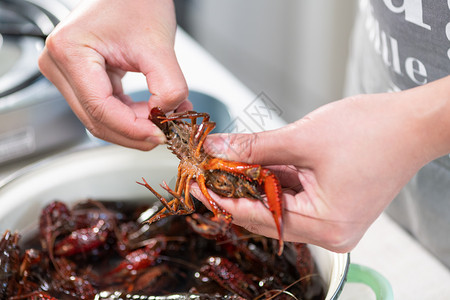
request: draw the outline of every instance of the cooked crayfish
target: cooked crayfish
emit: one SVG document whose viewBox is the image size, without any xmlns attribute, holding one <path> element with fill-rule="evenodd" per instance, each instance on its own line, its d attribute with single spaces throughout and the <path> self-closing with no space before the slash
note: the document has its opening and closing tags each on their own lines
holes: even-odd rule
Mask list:
<svg viewBox="0 0 450 300">
<path fill-rule="evenodd" d="M 209 203 L 214 216 L 209 223 L 215 225 L 201 224 L 197 228 L 201 233 L 214 235 L 225 232 L 232 220 L 232 215 L 218 205 L 208 192 L 208 188 L 219 195 L 234 198 L 240 198 L 245 197 L 259 200 L 265 203 L 262 196 L 261 189 L 266 194 L 268 206 L 274 218 L 279 238 L 279 250 L 277 254 L 281 255 L 283 248 L 282 230 L 283 222 L 283 210 L 281 196 L 281 185 L 273 172 L 259 165 L 225 160 L 211 156 L 204 151 L 203 146 L 206 137 L 215 127 L 215 122 L 210 121 L 210 114 L 191 111 L 176 113 L 166 116 L 159 107 L 154 107 L 151 111 L 149 119 L 159 127 L 166 135 L 168 147 L 180 160 L 175 190 L 171 189 L 165 182 L 161 186 L 175 198 L 169 202 L 157 192 L 143 179 L 143 183 L 137 182 L 146 187 L 163 203 L 164 207 L 155 215 L 146 221 L 150 223 L 171 215 L 180 215 L 194 213 L 194 205 L 189 193 L 191 180 L 195 180 L 198 184 L 202 193 Z M 202 118 L 202 122 L 197 124 L 198 118 Z"/>
<path fill-rule="evenodd" d="M 101 299 L 249 299 L 257 300 L 268 299 L 324 299 L 324 286 L 307 245 L 287 242 L 281 256 L 274 255 L 278 246 L 270 239 L 250 233 L 241 227 L 231 224 L 226 234 L 215 239 L 206 238 L 195 230 L 184 216 L 178 216 L 150 225 L 139 226 L 137 219 L 144 210 L 151 209 L 147 203 L 129 201 L 97 201 L 89 200 L 80 202 L 70 208 L 61 202 L 52 202 L 42 210 L 39 229 L 25 234 L 25 238 L 19 241 L 19 234 L 6 231 L 0 241 L 0 299 L 16 300 L 23 299 L 60 300 L 84 299 L 88 300 Z M 206 217 L 211 213 L 199 202 L 195 213 Z M 91 235 L 90 231 L 106 231 L 109 238 Z M 100 219 L 108 226 L 98 226 Z"/>
</svg>

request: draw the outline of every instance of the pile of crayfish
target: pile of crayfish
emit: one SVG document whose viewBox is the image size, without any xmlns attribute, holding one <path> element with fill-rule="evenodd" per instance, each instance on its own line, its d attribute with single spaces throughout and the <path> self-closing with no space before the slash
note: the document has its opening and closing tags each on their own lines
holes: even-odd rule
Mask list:
<svg viewBox="0 0 450 300">
<path fill-rule="evenodd" d="M 212 238 L 201 234 L 187 222 L 185 216 L 174 216 L 149 225 L 137 221 L 142 212 L 152 209 L 150 205 L 132 201 L 102 201 L 84 200 L 70 208 L 63 202 L 55 201 L 47 205 L 41 212 L 38 229 L 34 233 L 22 234 L 6 231 L 0 242 L 0 299 L 215 299 L 323 299 L 323 283 L 317 274 L 312 256 L 305 244 L 286 243 L 282 256 L 277 254 L 277 241 L 250 233 L 239 227 L 232 225 L 225 234 Z M 209 218 L 211 213 L 198 202 L 196 213 Z"/>
</svg>

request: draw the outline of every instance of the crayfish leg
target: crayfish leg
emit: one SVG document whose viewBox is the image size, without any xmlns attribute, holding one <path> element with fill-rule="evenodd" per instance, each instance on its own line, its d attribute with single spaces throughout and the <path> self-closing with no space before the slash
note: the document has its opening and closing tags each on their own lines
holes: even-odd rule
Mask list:
<svg viewBox="0 0 450 300">
<path fill-rule="evenodd" d="M 178 209 L 176 211 L 170 210 L 165 207 L 164 207 L 157 213 L 148 219 L 144 221 L 144 223 L 151 224 L 167 217 L 175 215 L 186 215 L 192 213 L 192 210 Z M 173 202 L 176 200 L 174 199 L 170 201 L 169 200 L 169 205 L 173 205 Z"/>
<path fill-rule="evenodd" d="M 223 232 L 224 231 L 225 231 L 231 223 L 232 221 L 232 217 L 230 213 L 229 213 L 220 206 L 217 203 L 210 195 L 207 188 L 204 175 L 200 174 L 197 178 L 197 182 L 199 186 L 202 193 L 207 200 L 210 206 L 211 210 L 214 214 L 214 216 L 213 220 L 215 219 L 219 221 L 224 224 Z"/>
<path fill-rule="evenodd" d="M 209 218 L 197 213 L 195 213 L 185 219 L 191 227 L 196 232 L 202 236 L 209 239 L 214 238 L 221 235 L 225 235 L 227 230 L 229 227 L 230 222 L 225 215 L 219 214 L 211 218 Z"/>
<path fill-rule="evenodd" d="M 194 137 L 196 143 L 193 143 L 197 145 L 195 151 L 195 155 L 196 157 L 200 157 L 204 142 L 209 133 L 215 128 L 216 124 L 213 122 L 209 122 L 204 121 L 199 127 Z"/>
<path fill-rule="evenodd" d="M 144 183 L 138 182 L 137 183 L 145 187 L 153 193 L 160 201 L 165 207 L 167 210 L 172 211 L 173 211 L 172 204 L 176 199 L 178 201 L 177 197 L 173 200 L 169 202 L 163 197 L 155 190 L 148 184 L 144 178 L 142 178 L 143 182 Z"/>
<path fill-rule="evenodd" d="M 164 184 L 159 185 L 176 199 L 180 198 L 180 195 L 176 192 L 171 189 L 164 180 L 163 183 Z M 178 204 L 176 207 L 172 206 L 171 208 L 172 210 L 176 210 L 178 206 Z"/>
<path fill-rule="evenodd" d="M 203 174 L 200 174 L 197 179 L 197 182 L 203 195 L 204 195 L 210 205 L 212 212 L 216 215 L 220 214 L 225 215 L 227 215 L 231 223 L 232 217 L 230 216 L 232 215 L 227 212 L 220 206 L 217 203 L 210 195 L 207 189 L 206 183 L 205 182 L 205 178 Z"/>
<path fill-rule="evenodd" d="M 186 111 L 184 112 L 180 112 L 174 113 L 166 117 L 167 120 L 173 120 L 190 119 L 192 123 L 192 124 L 196 124 L 196 120 L 199 118 L 203 118 L 204 123 L 205 122 L 209 121 L 210 117 L 208 113 L 192 111 Z"/>
<path fill-rule="evenodd" d="M 190 183 L 193 178 L 193 175 L 189 174 L 189 175 L 186 180 L 184 196 L 185 196 L 185 200 L 183 204 L 185 205 L 185 208 L 191 212 L 193 212 L 195 209 L 193 201 L 190 195 Z"/>
<path fill-rule="evenodd" d="M 142 179 L 144 183 L 138 182 L 137 183 L 144 186 L 152 192 L 160 201 L 164 206 L 158 213 L 143 222 L 150 224 L 157 221 L 169 216 L 174 215 L 184 215 L 192 213 L 194 210 L 194 206 L 192 201 L 188 193 L 184 202 L 180 200 L 182 195 L 181 193 L 182 189 L 178 189 L 180 193 L 177 193 L 169 188 L 167 184 L 164 182 L 165 186 L 161 185 L 164 189 L 170 193 L 175 198 L 170 201 L 168 201 L 149 185 L 143 177 Z M 192 179 L 192 175 L 182 175 L 182 179 L 176 184 L 180 184 L 180 188 L 185 184 L 189 190 L 188 182 Z M 181 203 L 182 208 L 179 207 Z"/>
</svg>

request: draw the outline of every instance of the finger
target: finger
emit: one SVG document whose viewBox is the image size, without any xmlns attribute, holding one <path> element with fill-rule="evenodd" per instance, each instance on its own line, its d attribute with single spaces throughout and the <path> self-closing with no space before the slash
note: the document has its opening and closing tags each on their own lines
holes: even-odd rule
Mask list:
<svg viewBox="0 0 450 300">
<path fill-rule="evenodd" d="M 159 106 L 166 112 L 176 110 L 181 104 L 185 102 L 188 96 L 188 90 L 186 82 L 175 55 L 173 49 L 169 49 L 166 51 L 161 51 L 155 54 L 151 61 L 145 60 L 148 65 L 142 67 L 142 70 L 149 70 L 143 74 L 145 74 L 149 91 L 151 92 L 151 96 L 149 100 L 149 107 Z"/>
<path fill-rule="evenodd" d="M 242 227 L 251 232 L 277 239 L 279 238 L 277 228 L 271 212 L 262 202 L 254 199 L 240 198 L 223 198 L 214 193 L 209 191 L 211 196 L 214 200 L 219 205 L 233 216 L 233 223 Z M 288 241 L 304 242 L 311 241 L 305 233 L 307 230 L 292 230 L 292 228 L 296 228 L 299 223 L 299 218 L 303 218 L 295 213 L 295 219 L 289 217 L 290 213 L 288 209 L 286 209 L 284 215 L 284 225 L 283 240 Z M 203 195 L 197 184 L 192 184 L 190 192 L 191 190 L 192 195 L 202 202 L 209 208 L 209 203 Z M 294 196 L 285 193 L 283 202 Z M 302 225 L 307 227 L 306 223 L 310 221 L 305 217 L 306 222 L 300 222 Z M 295 227 L 293 224 L 295 221 Z"/>
<path fill-rule="evenodd" d="M 90 133 L 101 139 L 124 146 L 144 150 L 149 150 L 155 147 L 161 141 L 158 139 L 154 139 L 151 137 L 143 141 L 133 139 L 128 136 L 124 136 L 102 125 L 102 123 L 92 119 L 86 112 L 78 100 L 71 86 L 47 52 L 45 49 L 39 60 L 39 66 L 44 75 L 55 84 L 63 95 L 71 108 L 81 121 L 89 128 L 97 128 Z M 136 111 L 146 111 L 146 105 L 135 104 L 136 108 L 141 107 Z M 155 130 L 160 131 L 156 127 Z M 143 112 L 138 113 L 143 115 Z M 144 115 L 148 115 L 148 111 L 147 113 Z"/>
<path fill-rule="evenodd" d="M 272 165 L 295 164 L 298 158 L 295 147 L 292 146 L 292 143 L 295 138 L 296 133 L 293 127 L 289 125 L 280 129 L 258 133 L 246 134 L 216 134 L 208 136 L 204 145 L 206 151 L 212 155 L 230 160 L 265 165 Z"/>
<path fill-rule="evenodd" d="M 108 75 L 113 89 L 112 94 L 115 95 L 120 96 L 118 95 L 125 96 L 122 83 L 122 79 L 123 77 L 126 73 L 125 71 L 118 68 L 115 68 L 110 66 L 106 66 L 106 72 Z M 125 103 L 128 104 L 128 101 L 133 100 L 129 97 L 124 97 L 124 99 L 120 99 Z"/>
<path fill-rule="evenodd" d="M 117 98 L 113 96 L 113 88 L 109 77 L 106 71 L 104 59 L 92 49 L 83 48 L 77 50 L 75 54 L 69 52 L 56 60 L 51 59 L 65 79 L 65 90 L 72 89 L 72 96 L 67 98 L 68 101 L 90 132 L 103 139 L 111 140 L 113 131 L 115 136 L 124 136 L 119 140 L 125 140 L 141 142 L 148 140 L 153 142 L 158 141 L 162 142 L 166 139 L 160 130 L 145 118 L 138 118 L 132 109 Z M 83 61 L 81 64 L 77 57 L 83 57 Z M 113 141 L 117 141 L 116 137 Z"/>
<path fill-rule="evenodd" d="M 336 228 L 348 227 L 354 225 L 344 220 L 334 219 L 326 219 L 318 217 L 319 211 L 324 208 L 318 208 L 313 205 L 309 196 L 305 193 L 287 192 L 283 194 L 283 203 L 285 203 L 285 209 L 283 217 L 284 226 L 283 241 L 308 243 L 317 245 L 333 251 L 345 252 L 351 248 L 343 248 L 343 244 L 347 242 L 340 236 L 336 234 Z M 209 193 L 218 204 L 233 216 L 233 223 L 240 226 L 254 233 L 277 239 L 279 238 L 273 217 L 269 210 L 261 201 L 242 198 L 223 198 L 211 192 Z M 196 184 L 191 185 L 191 193 L 209 208 L 209 205 L 205 198 Z"/>
<path fill-rule="evenodd" d="M 193 110 L 193 103 L 192 105 L 191 101 L 187 100 L 185 101 L 183 101 L 178 107 L 175 111 L 176 112 L 182 112 L 186 111 Z"/>
<path fill-rule="evenodd" d="M 220 206 L 233 215 L 233 223 L 243 227 L 252 232 L 255 233 L 273 237 L 279 237 L 270 211 L 265 207 L 261 201 L 254 201 L 244 198 L 240 199 L 236 198 L 223 198 L 211 191 L 209 191 L 211 196 Z M 204 203 L 207 208 L 210 209 L 209 203 L 203 195 L 200 189 L 196 183 L 193 183 L 190 190 L 193 196 Z M 269 226 L 265 225 L 267 224 L 272 224 Z"/>
<path fill-rule="evenodd" d="M 62 73 L 54 61 L 51 57 L 46 48 L 45 47 L 38 60 L 40 70 L 58 89 L 64 97 L 73 111 L 77 116 L 83 124 L 90 122 L 89 118 L 82 107 L 78 101 L 76 101 L 76 97 L 71 87 Z"/>
<path fill-rule="evenodd" d="M 290 165 L 282 165 L 280 166 L 270 166 L 268 167 L 276 176 L 280 182 L 281 186 L 285 189 L 295 190 L 293 191 L 299 192 L 303 190 L 302 184 L 299 177 L 298 173 L 299 171 L 297 167 Z"/>
</svg>

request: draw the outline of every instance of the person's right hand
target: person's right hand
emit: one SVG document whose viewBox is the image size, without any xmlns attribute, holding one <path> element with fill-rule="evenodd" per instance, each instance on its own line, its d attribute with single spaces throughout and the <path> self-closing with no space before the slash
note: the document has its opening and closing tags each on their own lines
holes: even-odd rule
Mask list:
<svg viewBox="0 0 450 300">
<path fill-rule="evenodd" d="M 230 160 L 262 165 L 273 169 L 278 175 L 283 188 L 282 202 L 285 208 L 283 238 L 287 241 L 304 242 L 318 245 L 333 251 L 346 252 L 354 247 L 368 228 L 403 187 L 420 168 L 428 162 L 450 152 L 450 76 L 425 86 L 397 93 L 365 95 L 345 99 L 331 103 L 318 109 L 301 119 L 280 129 L 252 134 L 209 135 L 204 145 L 208 153 Z M 234 222 L 256 233 L 278 238 L 277 230 L 271 213 L 262 202 L 243 198 L 235 199 L 219 197 L 211 192 L 212 196 L 220 206 L 232 214 Z M 205 204 L 209 205 L 195 184 L 190 188 L 194 195 Z"/>
<path fill-rule="evenodd" d="M 174 110 L 183 110 L 192 108 L 190 102 L 186 100 L 188 92 L 186 83 L 177 61 L 174 51 L 174 41 L 176 26 L 174 8 L 172 0 L 90 0 L 81 2 L 69 16 L 61 22 L 47 39 L 45 48 L 39 60 L 39 66 L 42 72 L 61 92 L 75 113 L 93 135 L 110 142 L 143 150 L 148 150 L 165 141 L 165 137 L 159 129 L 148 120 L 149 108 L 159 105 L 166 112 Z M 146 77 L 148 88 L 152 95 L 148 101 L 134 103 L 123 91 L 121 80 L 127 71 L 143 73 Z"/>
</svg>

